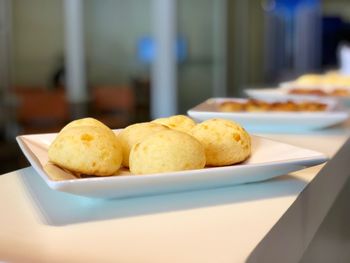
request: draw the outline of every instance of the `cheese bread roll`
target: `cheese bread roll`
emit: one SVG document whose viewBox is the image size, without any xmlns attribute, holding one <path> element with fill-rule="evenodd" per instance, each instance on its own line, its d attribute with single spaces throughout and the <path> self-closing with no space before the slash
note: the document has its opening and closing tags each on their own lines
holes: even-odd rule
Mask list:
<svg viewBox="0 0 350 263">
<path fill-rule="evenodd" d="M 101 176 L 109 176 L 115 174 L 121 165 L 122 159 L 122 150 L 121 145 L 114 133 L 109 130 L 99 126 L 76 126 L 74 127 L 70 127 L 61 131 L 49 147 L 48 156 L 50 161 L 55 164 L 74 173 L 81 174 Z"/>
<path fill-rule="evenodd" d="M 159 132 L 149 137 L 141 142 L 134 145 L 130 154 L 130 171 L 134 174 L 144 174 L 170 172 L 204 168 L 206 161 L 204 147 L 200 142 L 190 135 L 186 133 L 170 129 Z"/>
<path fill-rule="evenodd" d="M 161 131 L 167 130 L 169 129 L 165 126 L 157 123 L 148 122 L 144 122 L 146 123 L 139 123 L 131 125 L 127 127 L 120 132 L 117 137 L 121 143 L 123 156 L 123 160 L 122 163 L 124 167 L 129 167 L 129 157 L 131 149 L 134 145 L 140 142 L 149 136 Z"/>
<path fill-rule="evenodd" d="M 239 124 L 232 121 L 221 119 L 210 119 L 196 125 L 192 130 L 192 135 L 200 141 L 204 145 L 206 156 L 206 165 L 211 166 L 220 166 L 229 165 L 244 161 L 251 154 L 251 140 L 249 135 Z"/>
</svg>

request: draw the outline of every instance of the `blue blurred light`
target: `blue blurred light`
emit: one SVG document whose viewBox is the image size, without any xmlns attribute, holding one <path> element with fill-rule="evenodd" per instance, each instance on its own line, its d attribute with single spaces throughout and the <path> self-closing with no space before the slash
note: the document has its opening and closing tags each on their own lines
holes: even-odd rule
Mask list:
<svg viewBox="0 0 350 263">
<path fill-rule="evenodd" d="M 270 1 L 274 3 L 273 5 L 275 8 L 275 10 L 285 10 L 285 11 L 293 13 L 300 5 L 307 6 L 315 6 L 320 5 L 320 0 L 272 0 Z"/>
<path fill-rule="evenodd" d="M 153 38 L 149 36 L 143 36 L 137 43 L 137 52 L 138 58 L 142 63 L 149 64 L 153 62 L 155 57 L 156 52 L 156 48 L 155 43 Z M 185 60 L 187 56 L 187 44 L 186 40 L 182 37 L 178 37 L 176 41 L 176 57 L 178 62 L 181 62 Z"/>
</svg>

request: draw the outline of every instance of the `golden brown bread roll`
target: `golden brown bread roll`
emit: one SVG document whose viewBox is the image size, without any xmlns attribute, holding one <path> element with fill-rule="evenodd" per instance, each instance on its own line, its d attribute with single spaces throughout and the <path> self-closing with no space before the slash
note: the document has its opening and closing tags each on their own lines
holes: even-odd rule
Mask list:
<svg viewBox="0 0 350 263">
<path fill-rule="evenodd" d="M 232 121 L 221 119 L 211 119 L 196 125 L 192 130 L 192 135 L 202 143 L 205 149 L 206 157 L 206 165 L 211 166 L 221 166 L 234 164 L 243 161 L 248 158 L 251 152 L 251 140 L 249 135 L 239 124 Z"/>
<path fill-rule="evenodd" d="M 122 130 L 117 136 L 120 142 L 122 147 L 123 159 L 122 163 L 124 167 L 129 167 L 129 157 L 131 149 L 133 145 L 140 142 L 149 136 L 161 131 L 169 129 L 165 126 L 157 123 L 148 122 L 144 122 L 146 123 L 139 123 L 131 125 Z"/>
<path fill-rule="evenodd" d="M 204 148 L 202 144 L 189 134 L 171 129 L 159 132 L 134 145 L 130 154 L 130 171 L 134 174 L 146 174 L 178 171 L 196 169 L 200 169 L 204 167 L 206 162 Z"/>
<path fill-rule="evenodd" d="M 55 164 L 74 173 L 101 176 L 109 176 L 115 174 L 121 165 L 122 159 L 122 153 L 121 146 L 116 136 L 111 131 L 99 126 L 72 126 L 61 131 L 49 147 L 48 154 L 49 160 Z"/>
</svg>

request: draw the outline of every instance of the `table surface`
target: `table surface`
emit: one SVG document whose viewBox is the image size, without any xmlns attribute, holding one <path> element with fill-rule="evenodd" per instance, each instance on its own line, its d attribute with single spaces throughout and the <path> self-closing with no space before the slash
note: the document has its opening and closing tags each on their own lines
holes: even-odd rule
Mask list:
<svg viewBox="0 0 350 263">
<path fill-rule="evenodd" d="M 49 189 L 35 171 L 30 167 L 0 176 L 0 261 L 21 262 L 279 262 L 296 262 L 301 256 L 347 179 L 345 174 L 334 170 L 334 166 L 345 165 L 349 160 L 342 158 L 340 162 L 332 165 L 331 160 L 319 174 L 323 164 L 263 182 L 215 189 L 120 200 L 100 200 L 74 196 Z M 287 134 L 259 134 L 263 136 L 319 151 L 333 157 L 349 137 L 349 124 L 315 133 Z"/>
</svg>

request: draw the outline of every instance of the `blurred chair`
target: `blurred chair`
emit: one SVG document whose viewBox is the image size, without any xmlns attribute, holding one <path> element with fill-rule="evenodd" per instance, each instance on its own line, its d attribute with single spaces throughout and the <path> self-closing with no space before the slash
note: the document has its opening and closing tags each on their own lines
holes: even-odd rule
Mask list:
<svg viewBox="0 0 350 263">
<path fill-rule="evenodd" d="M 101 121 L 111 128 L 122 128 L 134 122 L 135 104 L 135 98 L 133 90 L 127 86 L 120 86 L 107 85 L 103 86 L 98 86 L 93 88 L 91 92 L 92 100 L 92 116 Z"/>
<path fill-rule="evenodd" d="M 12 141 L 18 133 L 18 125 L 16 117 L 16 111 L 18 104 L 18 100 L 14 95 L 6 93 L 2 93 L 1 95 L 0 104 L 0 121 L 1 137 L 1 141 Z"/>
<path fill-rule="evenodd" d="M 150 80 L 147 78 L 134 78 L 133 80 L 132 78 L 132 83 L 133 91 L 135 95 L 135 121 L 137 122 L 141 122 L 150 121 L 151 117 L 150 111 L 151 97 L 150 84 Z"/>
<path fill-rule="evenodd" d="M 57 132 L 69 121 L 69 105 L 66 99 L 64 89 L 49 90 L 43 88 L 17 87 L 12 91 L 18 100 L 17 110 L 16 114 L 19 125 L 20 131 L 23 134 L 34 133 Z"/>
</svg>

